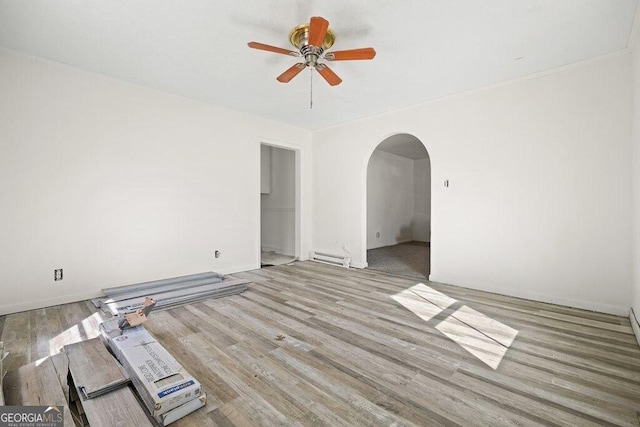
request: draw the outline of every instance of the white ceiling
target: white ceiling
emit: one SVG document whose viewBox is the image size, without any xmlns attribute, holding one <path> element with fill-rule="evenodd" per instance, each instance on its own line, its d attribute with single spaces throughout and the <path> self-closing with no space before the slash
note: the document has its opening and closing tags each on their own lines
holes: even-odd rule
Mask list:
<svg viewBox="0 0 640 427">
<path fill-rule="evenodd" d="M 7 49 L 49 59 L 140 85 L 310 129 L 316 129 L 420 103 L 451 94 L 511 79 L 625 49 L 628 43 L 638 0 L 382 0 L 351 1 L 339 0 L 308 1 L 296 0 L 190 0 L 0 0 L 0 46 Z M 332 51 L 371 46 L 378 52 L 375 60 L 334 62 L 329 66 L 344 79 L 341 85 L 330 88 L 316 73 L 313 77 L 313 109 L 309 108 L 311 72 L 303 72 L 289 84 L 278 83 L 274 78 L 296 62 L 295 58 L 247 48 L 247 42 L 256 41 L 287 48 L 290 29 L 316 15 L 325 17 L 338 36 Z"/>
</svg>

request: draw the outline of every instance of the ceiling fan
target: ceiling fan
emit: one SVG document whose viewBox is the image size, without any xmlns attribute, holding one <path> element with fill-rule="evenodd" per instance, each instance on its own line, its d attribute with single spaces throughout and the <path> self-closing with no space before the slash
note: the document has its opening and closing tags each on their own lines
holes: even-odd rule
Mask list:
<svg viewBox="0 0 640 427">
<path fill-rule="evenodd" d="M 375 50 L 371 47 L 331 52 L 323 52 L 334 44 L 336 35 L 329 27 L 329 22 L 322 17 L 316 16 L 311 18 L 309 24 L 302 24 L 292 29 L 289 35 L 290 43 L 299 50 L 298 52 L 261 43 L 255 42 L 247 43 L 251 48 L 303 58 L 304 62 L 296 63 L 276 78 L 279 82 L 286 83 L 290 81 L 304 69 L 308 67 L 315 70 L 332 86 L 340 84 L 343 80 L 324 63 L 318 60 L 334 61 L 349 60 L 369 60 L 374 58 L 376 54 Z"/>
</svg>

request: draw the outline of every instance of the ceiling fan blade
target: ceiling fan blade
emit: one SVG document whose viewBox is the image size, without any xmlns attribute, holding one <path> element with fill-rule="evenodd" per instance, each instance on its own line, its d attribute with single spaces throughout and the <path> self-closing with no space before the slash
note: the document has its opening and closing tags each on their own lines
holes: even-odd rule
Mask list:
<svg viewBox="0 0 640 427">
<path fill-rule="evenodd" d="M 316 69 L 323 78 L 332 86 L 339 85 L 343 80 L 328 67 L 324 64 L 317 64 Z"/>
<path fill-rule="evenodd" d="M 329 23 L 328 21 L 321 17 L 312 17 L 310 21 L 309 33 L 308 44 L 320 48 L 322 48 L 325 37 L 328 29 Z"/>
<path fill-rule="evenodd" d="M 279 76 L 277 78 L 278 81 L 283 83 L 287 83 L 293 79 L 296 76 L 303 70 L 307 67 L 304 63 L 297 63 L 292 66 Z"/>
<path fill-rule="evenodd" d="M 327 53 L 324 58 L 329 61 L 352 60 L 369 60 L 374 58 L 376 54 L 375 50 L 370 47 L 357 49 L 347 50 L 331 52 Z"/>
<path fill-rule="evenodd" d="M 291 51 L 286 49 L 273 46 L 261 43 L 255 42 L 249 42 L 248 45 L 251 48 L 287 55 L 294 56 L 300 56 L 299 52 Z"/>
</svg>

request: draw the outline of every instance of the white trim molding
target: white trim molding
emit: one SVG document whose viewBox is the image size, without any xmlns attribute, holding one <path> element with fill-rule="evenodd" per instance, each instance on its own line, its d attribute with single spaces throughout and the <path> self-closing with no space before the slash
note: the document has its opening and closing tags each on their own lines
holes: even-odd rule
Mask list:
<svg viewBox="0 0 640 427">
<path fill-rule="evenodd" d="M 630 308 L 629 316 L 632 328 L 637 341 L 639 346 L 640 346 L 640 324 L 638 319 L 633 309 L 634 308 Z"/>
</svg>

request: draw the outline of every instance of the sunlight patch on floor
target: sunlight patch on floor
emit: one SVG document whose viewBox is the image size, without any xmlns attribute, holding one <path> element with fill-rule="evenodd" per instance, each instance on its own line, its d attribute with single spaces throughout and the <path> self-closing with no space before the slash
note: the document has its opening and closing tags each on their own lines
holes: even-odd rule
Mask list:
<svg viewBox="0 0 640 427">
<path fill-rule="evenodd" d="M 99 329 L 99 325 L 102 321 L 102 318 L 99 313 L 95 313 L 76 324 L 49 340 L 49 355 L 55 355 L 66 345 L 76 343 L 85 340 L 94 338 L 100 335 Z"/>
<path fill-rule="evenodd" d="M 36 359 L 35 365 L 36 367 L 39 366 L 51 356 L 46 356 L 37 360 Z"/>
<path fill-rule="evenodd" d="M 505 347 L 509 347 L 512 343 L 519 331 L 510 327 L 468 306 L 461 306 L 452 316 L 476 329 L 488 337 Z"/>
<path fill-rule="evenodd" d="M 436 325 L 436 329 L 481 361 L 495 370 L 499 365 L 517 335 L 518 331 L 470 307 L 463 305 Z M 425 321 L 429 321 L 458 301 L 422 283 L 418 283 L 410 288 L 404 290 L 392 296 L 393 299 Z"/>
<path fill-rule="evenodd" d="M 456 300 L 429 287 L 420 283 L 408 289 L 406 289 L 392 296 L 392 298 L 427 322 L 428 321 L 456 302 Z"/>
<path fill-rule="evenodd" d="M 518 331 L 476 311 L 464 305 L 436 326 L 438 330 L 460 346 L 493 369 L 497 369 Z"/>
</svg>

